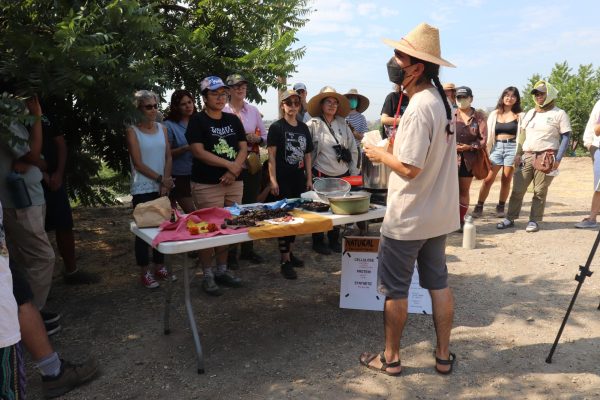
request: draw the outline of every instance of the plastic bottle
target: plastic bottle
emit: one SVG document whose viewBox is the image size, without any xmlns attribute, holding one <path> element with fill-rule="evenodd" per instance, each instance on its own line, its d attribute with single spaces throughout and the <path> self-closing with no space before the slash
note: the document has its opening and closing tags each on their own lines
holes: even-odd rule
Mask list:
<svg viewBox="0 0 600 400">
<path fill-rule="evenodd" d="M 30 207 L 32 203 L 26 184 L 22 175 L 12 170 L 8 175 L 6 179 L 7 186 L 11 197 L 13 201 L 15 208 L 20 209 Z"/>
<path fill-rule="evenodd" d="M 467 215 L 464 220 L 463 235 L 463 240 L 462 247 L 466 249 L 474 249 L 476 246 L 476 228 L 473 223 L 473 219 L 471 215 Z"/>
</svg>

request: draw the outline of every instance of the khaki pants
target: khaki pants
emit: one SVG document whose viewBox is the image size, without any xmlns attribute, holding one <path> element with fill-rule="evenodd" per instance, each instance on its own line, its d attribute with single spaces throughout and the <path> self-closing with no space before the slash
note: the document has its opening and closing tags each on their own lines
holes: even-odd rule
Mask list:
<svg viewBox="0 0 600 400">
<path fill-rule="evenodd" d="M 25 275 L 34 295 L 33 304 L 40 309 L 44 307 L 50 290 L 53 274 L 55 255 L 44 228 L 45 216 L 45 206 L 41 205 L 22 209 L 4 208 L 4 223 L 7 245 L 10 256 L 15 261 L 17 266 Z"/>
<path fill-rule="evenodd" d="M 523 199 L 529 185 L 533 182 L 533 186 L 534 194 L 533 194 L 529 220 L 536 222 L 542 221 L 543 217 L 548 189 L 554 177 L 548 175 L 533 168 L 533 156 L 527 155 L 523 156 L 524 166 L 515 168 L 513 180 L 513 187 L 509 202 L 506 218 L 512 221 L 516 220 L 519 216 L 522 205 Z"/>
</svg>

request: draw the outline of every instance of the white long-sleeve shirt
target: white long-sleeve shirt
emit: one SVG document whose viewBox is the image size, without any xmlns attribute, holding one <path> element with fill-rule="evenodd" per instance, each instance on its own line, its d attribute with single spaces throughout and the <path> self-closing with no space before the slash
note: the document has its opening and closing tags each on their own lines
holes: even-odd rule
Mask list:
<svg viewBox="0 0 600 400">
<path fill-rule="evenodd" d="M 583 136 L 584 145 L 586 148 L 592 145 L 596 147 L 600 147 L 600 136 L 596 136 L 594 132 L 594 128 L 595 124 L 599 123 L 600 115 L 600 100 L 598 100 L 594 106 L 591 113 L 588 121 L 585 128 Z"/>
</svg>

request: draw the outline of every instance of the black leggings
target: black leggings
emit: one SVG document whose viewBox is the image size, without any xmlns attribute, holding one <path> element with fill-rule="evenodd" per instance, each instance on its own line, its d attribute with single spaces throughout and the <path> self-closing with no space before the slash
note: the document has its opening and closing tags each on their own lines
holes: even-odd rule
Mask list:
<svg viewBox="0 0 600 400">
<path fill-rule="evenodd" d="M 135 247 L 135 256 L 137 265 L 141 267 L 145 267 L 149 265 L 149 257 L 148 250 L 150 245 L 136 235 L 134 249 Z M 132 204 L 134 208 L 138 204 L 154 200 L 160 197 L 158 192 L 154 192 L 152 193 L 146 193 L 133 195 Z M 152 259 L 155 264 L 160 265 L 164 263 L 164 255 L 157 251 L 156 249 L 152 248 Z"/>
</svg>

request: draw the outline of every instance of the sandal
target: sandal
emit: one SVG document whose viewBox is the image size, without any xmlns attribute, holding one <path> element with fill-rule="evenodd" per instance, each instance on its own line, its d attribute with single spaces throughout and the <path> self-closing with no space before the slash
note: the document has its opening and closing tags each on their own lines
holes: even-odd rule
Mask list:
<svg viewBox="0 0 600 400">
<path fill-rule="evenodd" d="M 450 351 L 449 355 L 449 359 L 447 360 L 441 359 L 436 356 L 435 358 L 436 364 L 435 369 L 439 374 L 446 375 L 452 373 L 454 364 L 456 360 L 456 355 Z M 445 371 L 438 369 L 437 364 L 442 365 L 449 365 L 450 369 L 446 371 Z"/>
<path fill-rule="evenodd" d="M 504 229 L 511 227 L 514 227 L 514 221 L 509 220 L 505 218 L 501 222 L 497 223 L 496 227 L 501 230 Z"/>
<path fill-rule="evenodd" d="M 378 354 L 366 353 L 361 354 L 359 358 L 359 362 L 366 367 L 372 370 L 385 374 L 389 376 L 398 376 L 402 374 L 402 369 L 398 372 L 388 372 L 387 369 L 401 367 L 401 362 L 399 361 L 387 363 L 383 352 Z M 380 368 L 370 365 L 371 361 L 372 361 L 379 356 L 382 364 Z"/>
</svg>

